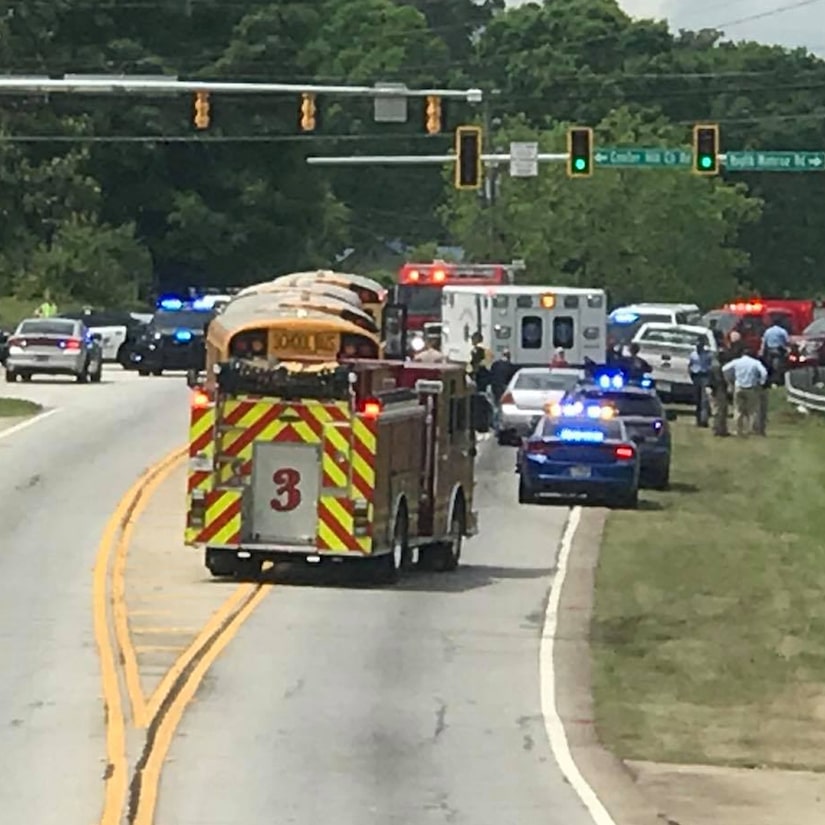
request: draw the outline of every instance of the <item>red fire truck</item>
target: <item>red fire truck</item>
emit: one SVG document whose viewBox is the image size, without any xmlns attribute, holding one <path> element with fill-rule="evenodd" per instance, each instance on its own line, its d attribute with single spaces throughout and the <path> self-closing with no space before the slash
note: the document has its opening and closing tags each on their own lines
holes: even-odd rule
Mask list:
<svg viewBox="0 0 825 825">
<path fill-rule="evenodd" d="M 437 260 L 429 263 L 407 263 L 400 267 L 396 292 L 396 303 L 403 305 L 407 311 L 406 323 L 409 334 L 408 344 L 413 351 L 423 348 L 423 336 L 434 324 L 436 333 L 441 322 L 441 292 L 445 285 L 488 286 L 513 283 L 513 266 L 506 264 L 482 264 L 450 263 Z"/>
</svg>

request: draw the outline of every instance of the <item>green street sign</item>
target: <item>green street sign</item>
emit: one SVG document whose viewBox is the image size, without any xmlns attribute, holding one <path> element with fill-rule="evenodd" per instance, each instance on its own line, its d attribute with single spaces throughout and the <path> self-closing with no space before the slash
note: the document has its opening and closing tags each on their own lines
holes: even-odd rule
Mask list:
<svg viewBox="0 0 825 825">
<path fill-rule="evenodd" d="M 610 167 L 648 167 L 671 168 L 689 168 L 692 163 L 692 152 L 688 150 L 661 148 L 615 148 L 605 147 L 596 150 L 594 157 L 595 161 L 598 165 Z"/>
<path fill-rule="evenodd" d="M 736 152 L 727 152 L 725 158 L 725 169 L 732 172 L 739 171 L 745 172 L 752 171 L 798 172 L 825 170 L 825 152 L 766 151 L 740 151 Z"/>
</svg>

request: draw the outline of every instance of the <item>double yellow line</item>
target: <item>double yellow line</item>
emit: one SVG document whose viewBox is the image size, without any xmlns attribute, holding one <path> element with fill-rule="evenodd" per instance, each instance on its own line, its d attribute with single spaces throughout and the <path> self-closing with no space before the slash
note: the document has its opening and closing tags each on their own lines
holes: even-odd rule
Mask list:
<svg viewBox="0 0 825 825">
<path fill-rule="evenodd" d="M 121 500 L 104 529 L 98 551 L 93 577 L 93 607 L 94 631 L 100 657 L 106 732 L 107 767 L 105 773 L 105 797 L 99 825 L 119 825 L 126 810 L 130 825 L 153 825 L 162 767 L 183 714 L 208 670 L 268 592 L 268 588 L 250 584 L 239 586 L 212 616 L 197 637 L 166 674 L 151 697 L 146 698 L 141 687 L 138 661 L 129 630 L 125 590 L 125 575 L 128 550 L 137 520 L 158 488 L 186 457 L 186 448 L 178 448 L 144 472 Z M 132 726 L 147 731 L 145 743 L 131 776 L 126 745 L 127 718 L 124 709 L 123 692 L 128 698 Z"/>
</svg>

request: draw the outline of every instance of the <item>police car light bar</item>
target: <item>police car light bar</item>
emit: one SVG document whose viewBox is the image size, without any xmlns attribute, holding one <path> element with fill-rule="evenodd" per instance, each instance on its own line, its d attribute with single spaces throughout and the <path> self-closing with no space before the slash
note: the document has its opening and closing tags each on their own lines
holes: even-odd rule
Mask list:
<svg viewBox="0 0 825 825">
<path fill-rule="evenodd" d="M 180 311 L 183 307 L 183 302 L 180 298 L 174 297 L 164 297 L 159 300 L 157 306 L 161 309 L 167 311 Z"/>
<path fill-rule="evenodd" d="M 548 415 L 555 418 L 584 417 L 601 420 L 611 420 L 615 415 L 615 410 L 610 406 L 606 406 L 598 404 L 592 404 L 585 406 L 581 401 L 577 402 L 562 404 L 557 403 L 549 405 L 545 408 Z"/>
<path fill-rule="evenodd" d="M 626 312 L 618 311 L 612 314 L 611 314 L 609 319 L 612 323 L 623 324 L 633 324 L 639 319 L 639 315 L 632 312 Z"/>
<path fill-rule="evenodd" d="M 627 386 L 638 386 L 644 389 L 651 389 L 656 385 L 651 374 L 645 374 L 639 377 L 629 377 L 625 371 L 612 369 L 614 370 L 600 370 L 592 372 L 592 377 L 599 387 L 606 390 L 615 389 L 619 390 Z"/>
</svg>

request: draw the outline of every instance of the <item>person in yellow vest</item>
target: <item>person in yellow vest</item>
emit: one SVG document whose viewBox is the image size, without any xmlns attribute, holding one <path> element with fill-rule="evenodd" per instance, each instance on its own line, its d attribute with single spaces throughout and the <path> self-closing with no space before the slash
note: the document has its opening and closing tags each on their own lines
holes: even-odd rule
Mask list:
<svg viewBox="0 0 825 825">
<path fill-rule="evenodd" d="M 57 306 L 52 300 L 50 291 L 48 289 L 44 291 L 44 297 L 42 302 L 35 310 L 35 316 L 43 318 L 47 318 L 56 316 L 58 312 Z"/>
</svg>

